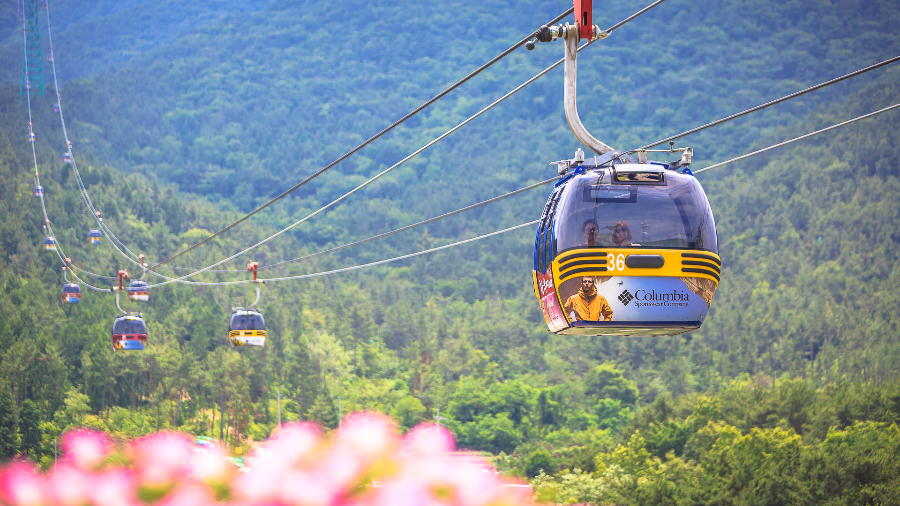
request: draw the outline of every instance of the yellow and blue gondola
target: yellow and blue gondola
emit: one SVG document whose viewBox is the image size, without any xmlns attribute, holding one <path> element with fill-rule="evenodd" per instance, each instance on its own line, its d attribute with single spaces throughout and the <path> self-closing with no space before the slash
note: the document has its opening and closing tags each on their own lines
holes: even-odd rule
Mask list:
<svg viewBox="0 0 900 506">
<path fill-rule="evenodd" d="M 90 229 L 88 235 L 90 244 L 95 245 L 102 244 L 102 234 L 100 230 L 96 229 Z"/>
<path fill-rule="evenodd" d="M 141 301 L 145 302 L 149 301 L 149 288 L 146 282 L 142 280 L 132 280 L 127 288 L 128 299 L 135 301 Z"/>
<path fill-rule="evenodd" d="M 140 315 L 125 315 L 117 318 L 114 322 L 111 335 L 112 345 L 114 351 L 139 351 L 145 349 L 147 338 L 147 330 L 146 325 Z"/>
<path fill-rule="evenodd" d="M 536 236 L 533 275 L 534 288 L 550 332 L 567 335 L 674 335 L 699 328 L 707 314 L 720 279 L 721 261 L 718 255 L 715 222 L 706 196 L 698 181 L 687 171 L 680 173 L 664 164 L 628 163 L 594 165 L 584 161 L 557 182 L 545 206 Z"/>
<path fill-rule="evenodd" d="M 61 296 L 62 302 L 67 303 L 79 303 L 81 298 L 81 293 L 80 286 L 76 283 L 66 283 L 63 287 Z"/>
<path fill-rule="evenodd" d="M 233 347 L 244 346 L 261 347 L 265 345 L 266 337 L 265 321 L 262 314 L 258 310 L 252 309 L 238 309 L 233 312 L 230 320 L 228 337 L 230 342 Z"/>
<path fill-rule="evenodd" d="M 43 250 L 48 251 L 57 251 L 57 241 L 52 237 L 46 237 L 43 242 Z"/>
</svg>

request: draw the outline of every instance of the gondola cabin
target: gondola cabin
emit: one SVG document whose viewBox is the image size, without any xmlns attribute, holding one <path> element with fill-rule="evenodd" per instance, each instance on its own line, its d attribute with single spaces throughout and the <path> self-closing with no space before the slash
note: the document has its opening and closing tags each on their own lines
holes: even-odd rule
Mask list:
<svg viewBox="0 0 900 506">
<path fill-rule="evenodd" d="M 73 163 L 72 155 L 68 152 L 64 152 L 62 156 L 62 159 L 64 163 Z"/>
<path fill-rule="evenodd" d="M 61 109 L 59 104 L 57 103 L 58 104 L 53 104 L 52 109 L 53 107 L 53 112 L 59 114 Z M 51 60 L 52 62 L 52 58 L 51 56 Z"/>
<path fill-rule="evenodd" d="M 80 286 L 76 283 L 66 283 L 63 287 L 61 296 L 62 302 L 67 303 L 79 303 L 81 298 L 81 293 Z"/>
<path fill-rule="evenodd" d="M 89 232 L 89 240 L 90 244 L 94 245 L 98 245 L 102 243 L 102 234 L 100 230 L 96 229 L 91 229 Z"/>
<path fill-rule="evenodd" d="M 143 320 L 140 316 L 130 315 L 126 315 L 117 318 L 113 324 L 111 340 L 114 351 L 137 351 L 145 349 L 147 338 L 147 331 L 146 326 Z"/>
<path fill-rule="evenodd" d="M 146 282 L 142 280 L 132 280 L 126 290 L 130 300 L 137 301 L 149 301 L 149 288 Z"/>
<path fill-rule="evenodd" d="M 33 190 L 33 196 L 38 197 L 43 197 L 45 194 L 44 188 L 40 185 L 36 185 Z"/>
<path fill-rule="evenodd" d="M 265 323 L 263 316 L 259 311 L 252 309 L 238 309 L 233 312 L 230 320 L 228 337 L 232 346 L 252 346 L 261 347 L 265 345 L 266 336 Z"/>
<path fill-rule="evenodd" d="M 688 173 L 679 173 L 662 164 L 630 163 L 595 165 L 585 162 L 557 182 L 545 206 L 536 236 L 533 275 L 534 287 L 550 332 L 567 335 L 675 335 L 699 328 L 707 314 L 720 278 L 721 261 L 718 255 L 715 223 L 707 198 L 698 181 Z"/>
<path fill-rule="evenodd" d="M 32 132 L 31 131 L 28 135 L 28 139 L 29 143 L 34 143 L 36 139 L 35 134 Z"/>
<path fill-rule="evenodd" d="M 52 237 L 46 237 L 43 242 L 43 250 L 48 251 L 57 251 L 57 241 Z"/>
</svg>

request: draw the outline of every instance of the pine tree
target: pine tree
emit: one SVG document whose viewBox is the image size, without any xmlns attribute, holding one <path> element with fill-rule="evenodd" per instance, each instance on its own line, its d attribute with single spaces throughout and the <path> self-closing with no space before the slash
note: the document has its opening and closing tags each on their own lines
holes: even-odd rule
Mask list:
<svg viewBox="0 0 900 506">
<path fill-rule="evenodd" d="M 335 428 L 337 425 L 337 417 L 335 411 L 334 404 L 329 396 L 323 392 L 318 395 L 313 405 L 308 412 L 308 416 L 312 419 L 318 422 L 324 427 L 331 429 Z"/>
<path fill-rule="evenodd" d="M 21 434 L 21 452 L 25 453 L 37 461 L 42 439 L 42 434 L 39 426 L 40 420 L 40 414 L 36 404 L 29 399 L 25 399 L 22 403 L 19 414 L 19 427 Z"/>
<path fill-rule="evenodd" d="M 0 458 L 8 459 L 17 455 L 19 446 L 18 433 L 18 417 L 17 408 L 13 397 L 12 392 L 7 384 L 3 384 L 0 388 Z"/>
</svg>

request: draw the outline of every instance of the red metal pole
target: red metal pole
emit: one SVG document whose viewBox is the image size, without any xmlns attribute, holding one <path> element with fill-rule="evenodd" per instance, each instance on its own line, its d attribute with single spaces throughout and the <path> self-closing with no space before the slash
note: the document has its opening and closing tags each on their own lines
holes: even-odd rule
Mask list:
<svg viewBox="0 0 900 506">
<path fill-rule="evenodd" d="M 574 4 L 574 12 L 577 21 L 579 33 L 579 40 L 585 39 L 590 40 L 592 36 L 592 29 L 593 25 L 592 16 L 592 0 L 573 0 Z"/>
</svg>

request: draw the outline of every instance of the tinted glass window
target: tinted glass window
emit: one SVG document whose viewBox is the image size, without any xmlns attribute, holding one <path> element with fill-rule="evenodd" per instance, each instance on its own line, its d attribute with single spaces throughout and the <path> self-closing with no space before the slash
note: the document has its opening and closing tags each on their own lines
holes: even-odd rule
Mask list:
<svg viewBox="0 0 900 506">
<path fill-rule="evenodd" d="M 240 313 L 236 313 L 232 315 L 230 323 L 230 330 L 265 330 L 265 325 L 264 320 L 261 314 L 257 313 L 244 314 Z"/>
<path fill-rule="evenodd" d="M 142 319 L 117 319 L 114 324 L 112 334 L 146 334 L 146 327 Z"/>
<path fill-rule="evenodd" d="M 693 176 L 679 174 L 672 171 L 665 172 L 664 184 L 625 184 L 611 180 L 609 168 L 574 177 L 567 185 L 555 217 L 555 237 L 559 251 L 574 248 L 594 247 L 598 248 L 625 247 L 694 249 L 718 252 L 714 220 L 706 197 L 699 183 Z"/>
</svg>

